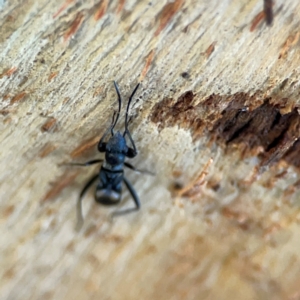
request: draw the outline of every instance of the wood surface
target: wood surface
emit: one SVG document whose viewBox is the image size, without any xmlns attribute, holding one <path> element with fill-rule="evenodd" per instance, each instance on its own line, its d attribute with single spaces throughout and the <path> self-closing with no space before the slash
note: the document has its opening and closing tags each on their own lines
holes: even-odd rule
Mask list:
<svg viewBox="0 0 300 300">
<path fill-rule="evenodd" d="M 23 299 L 300 299 L 300 254 L 299 250 L 300 214 L 299 140 L 300 72 L 299 38 L 300 2 L 293 0 L 273 2 L 273 23 L 267 26 L 263 0 L 198 0 L 150 1 L 125 0 L 79 1 L 13 0 L 0 2 L 0 225 L 0 299 Z M 81 162 L 101 157 L 96 148 L 97 143 L 109 124 L 118 103 L 112 80 L 117 80 L 125 104 L 136 83 L 141 82 L 130 113 L 133 117 L 130 128 L 140 154 L 130 162 L 137 167 L 155 172 L 155 176 L 138 174 L 126 169 L 126 174 L 140 197 L 142 206 L 139 212 L 113 218 L 111 213 L 134 206 L 129 193 L 124 189 L 122 205 L 115 207 L 103 207 L 95 203 L 92 190 L 85 196 L 83 205 L 85 221 L 80 231 L 76 230 L 76 200 L 87 179 L 98 171 L 99 166 L 82 168 L 63 165 L 69 162 Z"/>
</svg>

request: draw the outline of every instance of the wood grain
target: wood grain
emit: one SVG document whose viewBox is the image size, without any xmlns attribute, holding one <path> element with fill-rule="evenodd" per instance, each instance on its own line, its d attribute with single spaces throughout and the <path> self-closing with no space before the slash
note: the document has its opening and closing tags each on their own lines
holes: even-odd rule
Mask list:
<svg viewBox="0 0 300 300">
<path fill-rule="evenodd" d="M 300 81 L 299 28 L 300 2 L 292 0 L 265 1 L 272 10 L 272 26 L 266 25 L 263 0 L 196 1 L 192 0 L 160 1 L 115 0 L 111 1 L 58 1 L 58 0 L 0 1 L 0 225 L 0 294 L 2 299 L 230 299 L 237 299 L 300 299 L 299 279 L 300 259 L 299 250 L 300 148 L 299 135 Z M 98 167 L 74 168 L 61 164 L 72 161 L 81 162 L 100 157 L 96 150 L 97 141 L 109 126 L 117 101 L 112 81 L 117 80 L 125 104 L 133 88 L 141 81 L 130 113 L 134 118 L 130 127 L 140 155 L 130 162 L 140 169 L 155 171 L 156 176 L 138 175 L 125 171 L 140 197 L 142 205 L 140 212 L 111 219 L 111 213 L 134 205 L 126 190 L 120 207 L 101 207 L 94 202 L 92 189 L 86 196 L 83 203 L 85 222 L 81 232 L 76 231 L 76 200 L 83 185 Z"/>
</svg>

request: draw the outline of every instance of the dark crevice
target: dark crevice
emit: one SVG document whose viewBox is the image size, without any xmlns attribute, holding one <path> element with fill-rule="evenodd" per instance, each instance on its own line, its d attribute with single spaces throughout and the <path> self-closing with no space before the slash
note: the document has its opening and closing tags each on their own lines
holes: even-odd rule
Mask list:
<svg viewBox="0 0 300 300">
<path fill-rule="evenodd" d="M 281 114 L 278 112 L 280 111 L 278 111 L 275 117 L 271 126 L 271 130 L 272 129 L 277 125 L 279 124 L 281 118 Z"/>
<path fill-rule="evenodd" d="M 228 144 L 239 137 L 242 133 L 246 131 L 250 126 L 252 119 L 251 119 L 241 127 L 236 130 L 233 134 L 226 142 Z"/>
<path fill-rule="evenodd" d="M 280 135 L 273 140 L 266 148 L 266 150 L 265 148 L 266 152 L 269 152 L 272 148 L 276 148 L 276 146 L 278 146 L 283 139 L 285 134 L 285 131 L 282 131 Z"/>
<path fill-rule="evenodd" d="M 152 122 L 157 123 L 160 130 L 166 127 L 177 126 L 191 130 L 194 140 L 196 140 L 205 134 L 211 135 L 216 142 L 229 149 L 233 144 L 235 149 L 240 149 L 242 157 L 254 155 L 252 153 L 260 153 L 261 160 L 264 167 L 269 166 L 281 159 L 284 159 L 291 164 L 300 168 L 300 144 L 299 140 L 300 136 L 300 117 L 296 108 L 287 113 L 283 114 L 280 109 L 284 109 L 288 99 L 284 98 L 279 99 L 265 98 L 263 100 L 260 93 L 252 95 L 245 93 L 239 93 L 229 96 L 225 96 L 213 94 L 205 99 L 195 99 L 195 95 L 191 90 L 183 94 L 177 99 L 165 98 L 153 107 L 150 118 Z M 255 149 L 264 149 L 258 151 Z"/>
</svg>

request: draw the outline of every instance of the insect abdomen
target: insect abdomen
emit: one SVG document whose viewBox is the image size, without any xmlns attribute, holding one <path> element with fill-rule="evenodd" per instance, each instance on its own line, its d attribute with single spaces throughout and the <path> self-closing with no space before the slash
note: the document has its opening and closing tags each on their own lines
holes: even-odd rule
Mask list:
<svg viewBox="0 0 300 300">
<path fill-rule="evenodd" d="M 116 191 L 108 188 L 98 188 L 96 189 L 95 198 L 96 202 L 106 205 L 113 205 L 118 203 L 121 199 L 121 192 Z"/>
</svg>

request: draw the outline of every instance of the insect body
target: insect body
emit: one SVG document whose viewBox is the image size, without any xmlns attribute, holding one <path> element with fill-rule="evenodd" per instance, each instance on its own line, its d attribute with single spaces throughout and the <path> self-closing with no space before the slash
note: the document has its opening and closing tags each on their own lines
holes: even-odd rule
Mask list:
<svg viewBox="0 0 300 300">
<path fill-rule="evenodd" d="M 132 197 L 135 203 L 135 208 L 128 210 L 127 212 L 139 209 L 140 205 L 139 199 L 131 183 L 125 178 L 123 170 L 125 166 L 135 171 L 141 172 L 127 162 L 125 162 L 125 158 L 134 158 L 137 154 L 136 147 L 128 128 L 128 113 L 131 101 L 135 93 L 139 86 L 139 83 L 132 93 L 129 99 L 126 111 L 125 120 L 125 130 L 123 134 L 119 132 L 114 133 L 114 128 L 117 123 L 120 113 L 122 99 L 117 85 L 115 81 L 114 84 L 118 97 L 118 104 L 119 102 L 118 112 L 113 115 L 111 126 L 109 127 L 100 140 L 98 144 L 98 148 L 99 152 L 105 153 L 105 160 L 92 160 L 82 164 L 78 163 L 72 165 L 87 166 L 98 163 L 102 163 L 99 174 L 93 176 L 86 184 L 80 194 L 77 204 L 78 223 L 83 223 L 82 211 L 82 207 L 81 203 L 84 195 L 91 185 L 98 179 L 98 182 L 95 193 L 95 198 L 96 202 L 106 205 L 114 205 L 120 202 L 122 193 L 122 183 L 124 182 Z M 126 135 L 132 145 L 128 146 L 126 142 Z M 111 133 L 111 137 L 105 143 L 106 137 Z"/>
</svg>

